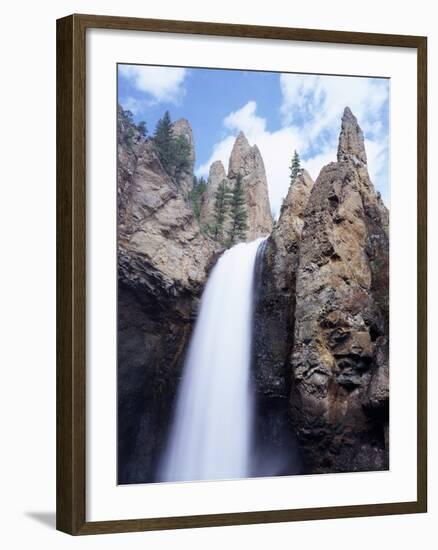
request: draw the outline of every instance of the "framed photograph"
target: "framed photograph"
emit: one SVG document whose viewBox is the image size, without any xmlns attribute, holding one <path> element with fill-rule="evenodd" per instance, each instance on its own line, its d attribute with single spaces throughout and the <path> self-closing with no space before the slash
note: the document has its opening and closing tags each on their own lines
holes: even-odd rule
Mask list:
<svg viewBox="0 0 438 550">
<path fill-rule="evenodd" d="M 83 15 L 71 15 L 57 23 L 57 528 L 73 535 L 426 512 L 427 507 L 426 378 L 427 44 L 425 37 Z"/>
</svg>

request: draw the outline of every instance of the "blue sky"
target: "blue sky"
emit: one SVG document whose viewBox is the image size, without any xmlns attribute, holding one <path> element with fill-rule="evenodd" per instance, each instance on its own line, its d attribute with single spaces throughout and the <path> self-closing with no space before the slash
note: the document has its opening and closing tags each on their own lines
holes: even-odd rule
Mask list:
<svg viewBox="0 0 438 550">
<path fill-rule="evenodd" d="M 389 81 L 384 79 L 275 73 L 266 72 L 128 65 L 119 65 L 119 101 L 124 108 L 131 110 L 136 121 L 146 120 L 149 133 L 153 133 L 156 123 L 167 109 L 173 120 L 183 117 L 188 119 L 193 129 L 196 151 L 196 174 L 207 177 L 210 164 L 215 160 L 222 160 L 226 169 L 234 140 L 240 130 L 244 131 L 251 145 L 257 144 L 262 154 L 267 174 L 272 212 L 276 215 L 289 186 L 289 165 L 294 149 L 299 151 L 303 165 L 315 180 L 324 164 L 335 160 L 341 118 L 344 107 L 348 105 L 356 116 L 365 134 L 369 172 L 376 187 L 381 193 L 385 203 L 389 205 L 388 159 L 389 149 Z"/>
</svg>

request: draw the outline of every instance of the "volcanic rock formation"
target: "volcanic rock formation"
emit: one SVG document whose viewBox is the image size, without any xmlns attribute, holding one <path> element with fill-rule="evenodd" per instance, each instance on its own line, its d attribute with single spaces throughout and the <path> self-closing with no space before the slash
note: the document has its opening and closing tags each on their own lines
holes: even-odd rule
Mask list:
<svg viewBox="0 0 438 550">
<path fill-rule="evenodd" d="M 338 161 L 323 168 L 313 187 L 304 172 L 292 185 L 288 197 L 296 206 L 296 211 L 285 202 L 277 225 L 269 239 L 263 261 L 264 284 L 258 301 L 255 342 L 257 346 L 255 358 L 257 387 L 263 393 L 270 392 L 273 383 L 280 387 L 289 380 L 291 419 L 305 455 L 305 471 L 324 472 L 384 469 L 388 467 L 387 433 L 388 425 L 388 212 L 369 179 L 363 135 L 353 114 L 347 107 L 344 112 L 338 150 Z M 266 335 L 275 330 L 280 336 L 281 344 L 274 345 Z M 300 202 L 292 200 L 295 185 L 301 186 Z"/>
</svg>

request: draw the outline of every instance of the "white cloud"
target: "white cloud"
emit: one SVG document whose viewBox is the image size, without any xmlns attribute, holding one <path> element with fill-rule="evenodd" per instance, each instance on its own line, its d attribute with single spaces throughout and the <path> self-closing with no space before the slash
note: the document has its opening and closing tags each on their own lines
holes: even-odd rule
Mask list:
<svg viewBox="0 0 438 550">
<path fill-rule="evenodd" d="M 283 102 L 281 107 L 281 111 L 284 117 L 285 123 L 292 123 L 298 118 L 311 115 L 319 106 L 322 99 L 322 93 L 320 77 L 315 75 L 304 75 L 282 74 L 280 77 L 280 85 L 283 98 Z"/>
<path fill-rule="evenodd" d="M 367 163 L 371 181 L 375 184 L 376 189 L 380 192 L 386 205 L 389 205 L 389 191 L 388 184 L 389 176 L 388 153 L 388 148 L 386 140 L 377 140 L 375 141 L 366 139 L 365 144 L 367 155 Z"/>
<path fill-rule="evenodd" d="M 231 113 L 223 121 L 225 127 L 229 128 L 231 130 L 243 131 L 247 136 L 252 135 L 259 135 L 265 132 L 266 120 L 256 115 L 256 101 L 249 101 L 246 105 L 239 110 Z"/>
<path fill-rule="evenodd" d="M 135 115 L 141 114 L 149 105 L 150 107 L 151 102 L 144 100 L 137 99 L 133 97 L 128 97 L 124 99 L 122 105 L 125 110 L 129 110 Z"/>
<path fill-rule="evenodd" d="M 387 80 L 356 77 L 328 76 L 312 76 L 289 74 L 281 74 L 280 83 L 283 98 L 281 109 L 285 125 L 298 120 L 305 121 L 305 130 L 311 138 L 316 138 L 324 131 L 338 133 L 341 117 L 345 106 L 349 106 L 359 121 L 364 133 L 379 131 L 380 110 L 388 96 Z"/>
<path fill-rule="evenodd" d="M 129 79 L 131 83 L 137 90 L 149 93 L 156 102 L 163 102 L 178 103 L 184 95 L 185 91 L 183 85 L 184 80 L 188 73 L 187 69 L 174 67 L 161 67 L 130 65 L 119 65 L 120 74 Z"/>
<path fill-rule="evenodd" d="M 299 151 L 302 161 L 302 166 L 308 170 L 313 179 L 316 179 L 322 167 L 331 162 L 336 161 L 336 153 L 342 114 L 345 107 L 350 106 L 365 134 L 369 169 L 371 178 L 386 202 L 388 197 L 387 156 L 387 138 L 381 118 L 383 106 L 388 98 L 388 89 L 387 82 L 383 80 L 362 78 L 281 74 L 280 79 L 282 102 L 280 109 L 284 125 L 278 130 L 271 132 L 267 130 L 266 120 L 257 114 L 257 105 L 255 101 L 249 101 L 241 108 L 224 117 L 223 124 L 228 131 L 225 137 L 214 145 L 211 156 L 208 161 L 198 168 L 197 175 L 207 176 L 211 163 L 216 160 L 221 160 L 227 170 L 229 156 L 237 133 L 242 129 L 251 144 L 257 144 L 261 152 L 266 168 L 271 206 L 274 215 L 279 212 L 283 198 L 287 193 L 289 185 L 289 168 L 293 151 Z"/>
</svg>

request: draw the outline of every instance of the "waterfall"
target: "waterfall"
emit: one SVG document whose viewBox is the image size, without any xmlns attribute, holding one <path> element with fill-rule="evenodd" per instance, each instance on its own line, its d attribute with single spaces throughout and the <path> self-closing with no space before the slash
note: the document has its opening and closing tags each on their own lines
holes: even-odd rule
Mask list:
<svg viewBox="0 0 438 550">
<path fill-rule="evenodd" d="M 176 408 L 167 447 L 162 462 L 159 477 L 161 481 L 186 481 L 241 478 L 249 476 L 249 461 L 253 415 L 253 399 L 250 381 L 254 270 L 258 247 L 266 239 L 258 239 L 249 243 L 240 243 L 225 252 L 220 258 L 211 273 L 202 296 L 199 313 L 189 347 L 178 392 Z"/>
</svg>

